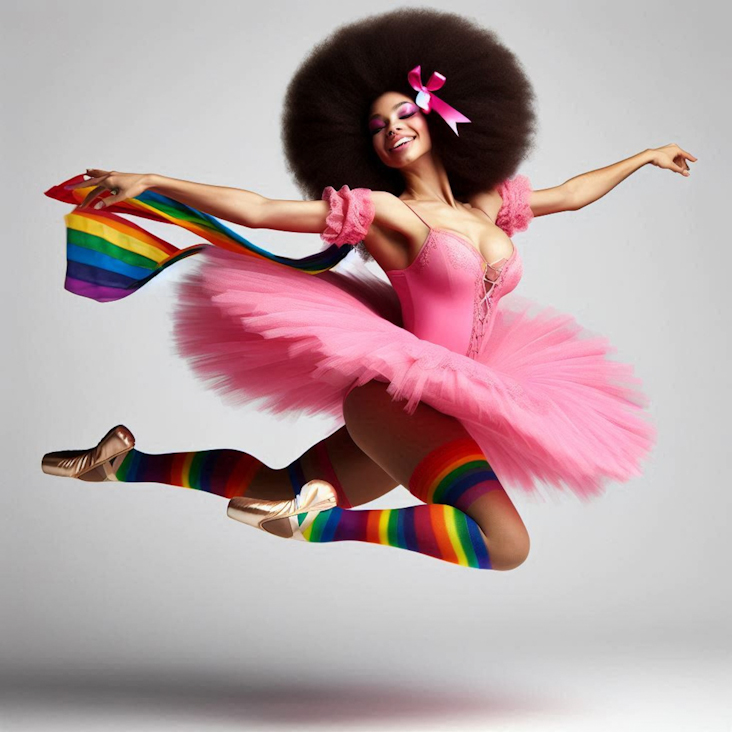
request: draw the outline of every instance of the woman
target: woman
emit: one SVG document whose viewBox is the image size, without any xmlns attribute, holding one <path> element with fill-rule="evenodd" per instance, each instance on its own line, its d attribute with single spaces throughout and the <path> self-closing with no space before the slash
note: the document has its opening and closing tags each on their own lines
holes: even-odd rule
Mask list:
<svg viewBox="0 0 732 732">
<path fill-rule="evenodd" d="M 156 482 L 195 488 L 229 498 L 229 516 L 277 535 L 316 542 L 356 540 L 405 548 L 465 566 L 508 571 L 526 561 L 530 536 L 503 485 L 534 490 L 539 480 L 587 497 L 598 494 L 608 479 L 629 480 L 652 445 L 656 434 L 642 412 L 644 398 L 629 366 L 606 359 L 612 348 L 604 338 L 588 337 L 571 317 L 546 310 L 531 318 L 528 300 L 516 307 L 500 300 L 518 285 L 522 269 L 520 254 L 511 238 L 535 217 L 582 207 L 599 198 L 647 162 L 687 176 L 691 155 L 675 145 L 652 149 L 549 189 L 533 191 L 525 176 L 509 177 L 528 152 L 534 128 L 533 91 L 517 60 L 493 33 L 458 15 L 422 9 L 394 11 L 342 27 L 311 53 L 292 80 L 285 100 L 284 143 L 290 168 L 309 201 L 270 200 L 252 192 L 191 183 L 160 176 L 89 170 L 90 178 L 67 186 L 76 192 L 92 187 L 76 211 L 124 209 L 123 200 L 152 201 L 151 193 L 251 228 L 317 233 L 340 252 L 354 245 L 383 269 L 390 283 L 365 274 L 357 279 L 327 271 L 306 273 L 284 262 L 206 246 L 199 270 L 181 282 L 175 328 L 179 352 L 221 393 L 236 400 L 260 398 L 275 413 L 322 412 L 342 418 L 343 426 L 281 471 L 272 469 L 246 453 L 228 449 L 157 455 L 136 451 L 131 431 L 119 424 L 91 450 L 49 453 L 43 459 L 44 472 L 83 479 Z M 402 484 L 424 504 L 394 510 L 351 510 Z M 418 63 L 436 72 L 425 85 Z M 89 294 L 85 283 L 72 285 L 79 294 Z"/>
</svg>

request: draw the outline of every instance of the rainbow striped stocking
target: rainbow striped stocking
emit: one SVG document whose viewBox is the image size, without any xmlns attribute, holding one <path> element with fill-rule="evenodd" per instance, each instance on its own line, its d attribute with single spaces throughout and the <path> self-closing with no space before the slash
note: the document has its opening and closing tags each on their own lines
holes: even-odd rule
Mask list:
<svg viewBox="0 0 732 732">
<path fill-rule="evenodd" d="M 476 442 L 471 438 L 462 438 L 444 444 L 427 454 L 418 465 L 410 478 L 408 488 L 418 498 L 428 504 L 408 508 L 377 510 L 345 510 L 339 507 L 319 513 L 314 520 L 303 532 L 305 539 L 312 542 L 348 541 L 360 541 L 397 547 L 421 553 L 463 566 L 486 569 L 492 567 L 482 531 L 474 520 L 464 513 L 476 499 L 491 491 L 503 488 Z M 298 518 L 303 523 L 306 513 Z"/>
<path fill-rule="evenodd" d="M 228 499 L 245 495 L 247 489 L 260 469 L 272 470 L 256 458 L 246 453 L 231 449 L 217 449 L 201 451 L 158 454 L 147 454 L 133 448 L 116 469 L 115 476 L 121 482 L 155 482 L 212 493 Z M 300 457 L 286 468 L 294 492 L 298 493 L 305 481 Z"/>
</svg>

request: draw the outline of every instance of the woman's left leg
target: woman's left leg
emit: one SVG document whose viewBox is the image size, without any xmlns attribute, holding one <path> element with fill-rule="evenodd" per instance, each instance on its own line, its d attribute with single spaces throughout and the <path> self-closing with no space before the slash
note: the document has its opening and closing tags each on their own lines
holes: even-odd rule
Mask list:
<svg viewBox="0 0 732 732">
<path fill-rule="evenodd" d="M 412 416 L 405 413 L 402 403 L 393 401 L 383 383 L 374 381 L 350 391 L 343 406 L 346 424 L 355 443 L 376 463 L 427 505 L 393 509 L 350 510 L 339 507 L 319 512 L 309 519 L 305 513 L 298 516 L 302 537 L 313 542 L 361 541 L 410 550 L 464 566 L 486 569 L 510 570 L 522 564 L 529 552 L 529 536 L 521 518 L 482 451 L 459 421 L 421 402 Z"/>
</svg>

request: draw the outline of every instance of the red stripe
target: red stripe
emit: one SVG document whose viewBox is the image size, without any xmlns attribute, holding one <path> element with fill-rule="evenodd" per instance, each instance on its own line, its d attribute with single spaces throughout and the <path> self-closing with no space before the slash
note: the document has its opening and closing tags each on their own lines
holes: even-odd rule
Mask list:
<svg viewBox="0 0 732 732">
<path fill-rule="evenodd" d="M 324 475 L 323 479 L 332 484 L 336 491 L 338 499 L 338 505 L 349 509 L 353 507 L 345 493 L 341 484 L 337 477 L 328 453 L 324 440 L 316 444 L 314 449 L 314 453 L 318 466 L 319 471 Z"/>
<path fill-rule="evenodd" d="M 254 457 L 246 453 L 241 453 L 241 455 L 232 471 L 230 476 L 226 483 L 224 490 L 224 497 L 231 498 L 245 495 L 246 491 L 251 483 L 259 468 L 263 466 L 263 463 Z"/>
</svg>

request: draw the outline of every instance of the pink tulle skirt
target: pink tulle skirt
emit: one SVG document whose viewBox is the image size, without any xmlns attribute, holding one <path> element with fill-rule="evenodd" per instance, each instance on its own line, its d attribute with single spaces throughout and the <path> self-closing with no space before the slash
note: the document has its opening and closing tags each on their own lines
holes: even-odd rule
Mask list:
<svg viewBox="0 0 732 732">
<path fill-rule="evenodd" d="M 330 271 L 315 275 L 212 247 L 199 255 L 198 265 L 177 284 L 173 334 L 178 354 L 188 361 L 197 377 L 233 405 L 258 400 L 258 405 L 275 414 L 328 414 L 343 423 L 343 401 L 350 388 L 374 380 L 384 382 L 390 395 L 412 414 L 420 401 L 460 421 L 479 445 L 503 484 L 537 492 L 541 483 L 585 497 L 601 494 L 608 480 L 623 482 L 642 473 L 640 464 L 655 443 L 656 431 L 644 410 L 648 403 L 632 367 L 607 357 L 616 351 L 606 338 L 583 329 L 574 318 L 510 293 L 500 300 L 492 329 L 476 360 L 420 338 L 401 327 L 399 302 L 392 286 L 365 269 L 358 276 Z"/>
</svg>

